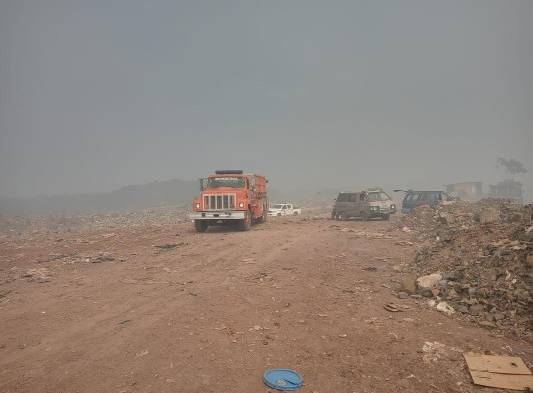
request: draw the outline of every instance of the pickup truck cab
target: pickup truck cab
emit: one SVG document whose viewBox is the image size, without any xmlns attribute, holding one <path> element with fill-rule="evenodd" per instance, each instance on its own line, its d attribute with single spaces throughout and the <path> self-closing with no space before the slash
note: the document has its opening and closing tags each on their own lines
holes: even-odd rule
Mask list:
<svg viewBox="0 0 533 393">
<path fill-rule="evenodd" d="M 297 215 L 301 214 L 301 208 L 289 203 L 281 203 L 279 204 L 275 204 L 270 206 L 268 213 L 269 216 L 280 216 L 293 215 Z"/>
</svg>

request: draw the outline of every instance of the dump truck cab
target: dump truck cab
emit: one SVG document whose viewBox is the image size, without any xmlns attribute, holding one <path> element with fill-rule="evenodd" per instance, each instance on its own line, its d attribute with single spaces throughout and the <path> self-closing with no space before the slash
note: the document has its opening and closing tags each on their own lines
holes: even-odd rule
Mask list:
<svg viewBox="0 0 533 393">
<path fill-rule="evenodd" d="M 191 218 L 197 231 L 204 232 L 210 225 L 221 225 L 235 223 L 243 230 L 248 230 L 253 223 L 266 220 L 268 206 L 266 188 L 267 181 L 265 177 L 257 174 L 247 174 L 240 170 L 219 170 L 205 178 L 200 179 L 200 195 L 193 200 Z"/>
</svg>

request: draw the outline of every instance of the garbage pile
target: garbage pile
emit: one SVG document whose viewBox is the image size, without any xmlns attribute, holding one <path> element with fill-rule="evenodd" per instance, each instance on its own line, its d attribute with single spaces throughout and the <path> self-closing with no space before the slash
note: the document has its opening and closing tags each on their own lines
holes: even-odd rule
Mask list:
<svg viewBox="0 0 533 393">
<path fill-rule="evenodd" d="M 418 240 L 444 240 L 463 231 L 477 227 L 481 224 L 488 224 L 494 222 L 506 223 L 513 222 L 521 222 L 525 217 L 527 222 L 527 208 L 518 203 L 505 200 L 495 199 L 485 199 L 475 203 L 465 201 L 457 201 L 433 208 L 426 206 L 421 206 L 413 210 L 410 214 L 402 216 L 397 224 L 403 230 L 407 232 L 413 231 Z"/>
<path fill-rule="evenodd" d="M 415 274 L 411 276 L 417 282 L 410 286 L 420 295 L 434 299 L 432 303 L 439 310 L 449 314 L 457 312 L 464 314 L 481 325 L 490 328 L 508 331 L 533 341 L 533 205 L 523 205 L 501 200 L 483 200 L 476 203 L 460 202 L 435 208 L 420 207 L 400 220 L 400 228 L 405 232 L 412 232 L 413 237 L 421 243 L 410 268 Z"/>
</svg>

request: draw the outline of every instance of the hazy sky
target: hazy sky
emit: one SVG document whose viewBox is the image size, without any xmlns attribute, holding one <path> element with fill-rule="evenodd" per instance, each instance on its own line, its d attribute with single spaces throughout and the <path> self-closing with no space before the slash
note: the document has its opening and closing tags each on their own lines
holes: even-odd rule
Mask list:
<svg viewBox="0 0 533 393">
<path fill-rule="evenodd" d="M 0 195 L 16 196 L 112 190 L 123 185 L 173 178 L 195 179 L 217 168 L 243 168 L 266 174 L 277 188 L 367 185 L 438 187 L 453 181 L 480 180 L 486 184 L 503 177 L 494 167 L 497 157 L 513 157 L 522 161 L 531 173 L 522 178 L 531 197 L 533 186 L 533 0 L 307 1 L 220 1 L 0 0 Z"/>
</svg>

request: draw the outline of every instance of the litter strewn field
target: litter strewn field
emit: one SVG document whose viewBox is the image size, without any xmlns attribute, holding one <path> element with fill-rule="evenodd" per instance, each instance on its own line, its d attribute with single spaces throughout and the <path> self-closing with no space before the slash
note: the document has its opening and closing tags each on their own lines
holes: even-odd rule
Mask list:
<svg viewBox="0 0 533 393">
<path fill-rule="evenodd" d="M 524 322 L 516 322 L 517 335 L 507 336 L 456 317 L 462 313 L 447 314 L 442 302 L 461 305 L 449 299 L 452 287 L 461 298 L 465 292 L 454 283 L 470 282 L 447 276 L 448 292 L 425 298 L 416 286 L 432 285 L 432 278 L 417 281 L 420 275 L 442 271 L 443 275 L 456 271 L 453 253 L 444 254 L 450 245 L 470 244 L 458 239 L 445 243 L 427 238 L 420 240 L 416 226 L 404 232 L 396 221 L 330 221 L 326 214 L 309 217 L 281 217 L 253 227 L 248 233 L 224 228 L 210 228 L 206 233 L 196 234 L 182 209 L 163 208 L 139 212 L 78 217 L 30 220 L 16 219 L 4 223 L 0 238 L 0 392 L 177 392 L 182 393 L 269 392 L 263 381 L 264 371 L 278 367 L 296 369 L 305 381 L 301 391 L 335 392 L 479 392 L 482 388 L 474 385 L 463 358 L 462 352 L 490 353 L 520 357 L 530 369 L 533 355 L 532 345 L 518 337 L 527 337 Z M 497 249 L 504 259 L 530 251 L 512 249 L 516 244 L 487 248 L 503 234 L 512 241 L 521 237 L 502 224 L 493 223 L 481 255 L 489 255 L 483 259 L 491 262 Z M 436 255 L 449 255 L 449 261 L 437 270 L 436 259 L 429 258 L 413 267 L 412 260 L 422 261 L 418 247 L 425 243 Z M 476 294 L 468 297 L 486 308 L 489 302 L 500 304 Z M 473 217 L 465 239 L 475 238 L 477 225 Z M 409 265 L 420 272 L 409 285 Z M 511 268 L 508 286 L 518 276 Z M 517 308 L 516 321 L 524 319 L 521 308 Z M 436 301 L 435 307 L 428 307 L 428 300 Z M 402 284 L 409 293 L 396 290 Z M 494 320 L 495 327 L 508 326 Z M 484 286 L 470 286 L 480 292 Z"/>
<path fill-rule="evenodd" d="M 411 234 L 421 243 L 410 269 L 418 275 L 428 274 L 439 275 L 433 284 L 421 289 L 424 296 L 435 298 L 439 302 L 446 302 L 453 310 L 470 317 L 484 327 L 506 331 L 532 341 L 533 328 L 533 205 L 524 206 L 506 201 L 496 200 L 483 200 L 477 203 L 459 202 L 434 209 L 423 207 L 418 208 L 399 222 L 398 227 Z"/>
</svg>

